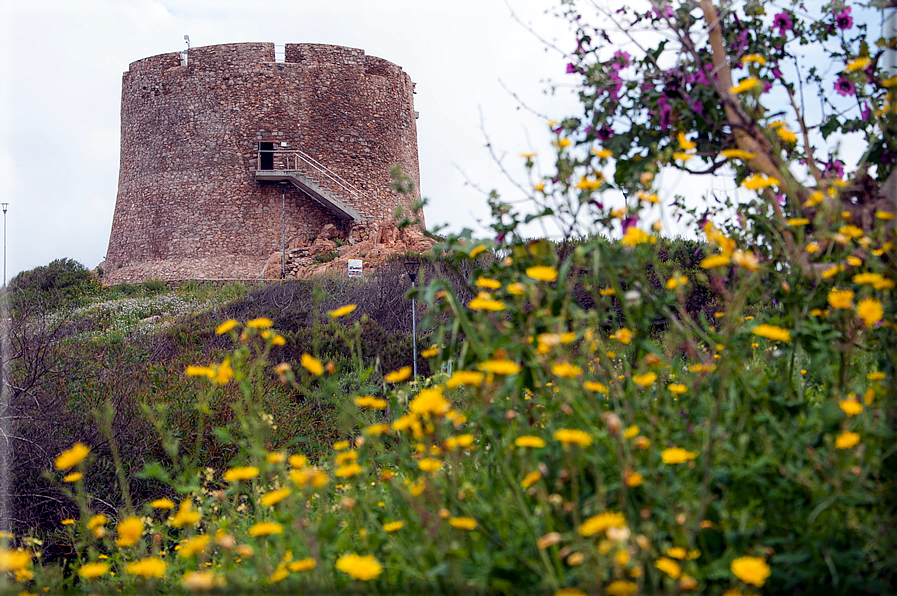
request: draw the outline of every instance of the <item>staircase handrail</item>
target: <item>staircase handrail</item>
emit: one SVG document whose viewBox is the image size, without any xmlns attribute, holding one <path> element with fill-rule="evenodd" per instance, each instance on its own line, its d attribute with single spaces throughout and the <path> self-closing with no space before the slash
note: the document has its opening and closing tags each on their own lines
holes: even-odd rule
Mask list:
<svg viewBox="0 0 897 596">
<path fill-rule="evenodd" d="M 345 180 L 337 174 L 315 160 L 310 156 L 299 150 L 293 150 L 286 151 L 268 150 L 258 152 L 258 169 L 261 169 L 261 153 L 271 153 L 272 155 L 285 154 L 292 154 L 296 159 L 296 164 L 295 171 L 299 171 L 298 162 L 300 160 L 304 162 L 325 176 L 330 179 L 340 187 L 359 199 L 365 200 L 370 203 L 374 201 L 370 197 L 362 192 L 353 185 Z M 286 165 L 290 165 L 287 160 Z"/>
</svg>

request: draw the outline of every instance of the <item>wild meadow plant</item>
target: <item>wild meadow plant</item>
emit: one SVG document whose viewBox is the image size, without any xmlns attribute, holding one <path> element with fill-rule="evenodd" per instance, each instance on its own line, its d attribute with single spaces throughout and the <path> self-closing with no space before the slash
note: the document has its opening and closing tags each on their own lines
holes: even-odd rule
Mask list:
<svg viewBox="0 0 897 596">
<path fill-rule="evenodd" d="M 412 380 L 410 370 L 380 371 L 362 363 L 359 324 L 336 327 L 354 356 L 339 369 L 310 352 L 294 363 L 271 361 L 272 348 L 286 341 L 268 319 L 223 322 L 216 333 L 231 337 L 235 347 L 224 360 L 188 367 L 185 380 L 208 389 L 196 405 L 199 427 L 189 442 L 170 432 L 163 409 L 145 408 L 169 457 L 144 471 L 161 489 L 155 501 L 131 503 L 127 479 L 119 474 L 123 502 L 117 519 L 98 512 L 82 481 L 96 465 L 89 446 L 77 444 L 57 457 L 50 477 L 79 505 L 79 517 L 58 521 L 71 552 L 53 561 L 42 561 L 38 540 L 13 536 L 0 556 L 4 580 L 30 593 L 76 590 L 91 593 L 213 591 L 631 594 L 886 593 L 897 590 L 895 331 L 894 207 L 887 202 L 883 181 L 893 172 L 896 84 L 879 63 L 893 38 L 873 47 L 855 32 L 852 7 L 834 2 L 812 17 L 798 4 L 766 16 L 763 3 L 713 5 L 708 1 L 601 13 L 617 30 L 590 26 L 573 1 L 561 3 L 578 35 L 568 72 L 582 77 L 583 116 L 552 124 L 554 174 L 540 176 L 534 154 L 524 154 L 538 215 L 528 217 L 492 196 L 493 238 L 474 239 L 470 232 L 448 236 L 436 249 L 464 265 L 473 299 L 461 301 L 449 281 L 436 279 L 410 293 L 425 305 L 432 371 L 451 361 L 453 373 Z M 740 189 L 725 199 L 675 211 L 715 248 L 693 272 L 680 271 L 650 250 L 659 237 L 663 178 L 670 169 L 730 175 Z M 288 444 L 271 442 L 278 416 L 259 407 L 263 379 L 275 377 L 308 400 L 332 395 L 346 373 L 377 389 L 337 396 L 353 414 L 344 437 L 332 445 L 317 445 L 313 429 Z M 809 113 L 782 72 L 797 64 L 796 47 L 814 43 L 842 70 L 833 77 L 813 68 L 812 83 L 858 98 L 857 119 L 823 94 L 823 114 Z M 833 130 L 864 134 L 869 149 L 852 172 L 823 144 Z M 637 33 L 637 26 L 672 33 L 635 58 L 614 48 L 614 36 Z M 711 316 L 686 309 L 685 294 L 699 277 L 710 284 L 723 306 Z M 218 471 L 203 465 L 203 443 L 211 433 L 235 450 L 229 468 Z M 535 217 L 549 218 L 563 230 L 566 244 L 527 238 L 520 227 Z M 232 408 L 232 425 L 206 429 L 210 412 Z M 625 208 L 604 203 L 608 191 L 623 191 L 630 200 Z M 219 400 L 224 386 L 239 387 L 237 400 Z M 336 322 L 355 310 L 348 304 L 328 314 Z M 488 250 L 498 257 L 489 261 L 470 261 Z M 731 71 L 746 69 L 737 85 Z"/>
</svg>

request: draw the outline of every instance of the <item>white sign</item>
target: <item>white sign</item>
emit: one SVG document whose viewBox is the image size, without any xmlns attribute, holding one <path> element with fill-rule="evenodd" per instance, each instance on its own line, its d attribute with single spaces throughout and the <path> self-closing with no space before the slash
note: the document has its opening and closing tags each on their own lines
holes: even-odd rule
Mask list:
<svg viewBox="0 0 897 596">
<path fill-rule="evenodd" d="M 362 269 L 363 261 L 360 259 L 348 259 L 348 277 L 362 277 Z"/>
</svg>

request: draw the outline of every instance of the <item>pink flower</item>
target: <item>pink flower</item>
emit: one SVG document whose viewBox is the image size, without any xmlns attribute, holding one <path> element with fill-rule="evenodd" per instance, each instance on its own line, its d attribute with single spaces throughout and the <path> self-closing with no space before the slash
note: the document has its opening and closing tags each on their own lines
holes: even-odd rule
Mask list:
<svg viewBox="0 0 897 596">
<path fill-rule="evenodd" d="M 844 30 L 849 29 L 853 26 L 853 19 L 850 14 L 851 10 L 851 7 L 846 7 L 844 10 L 836 15 L 835 20 L 836 26 L 840 29 Z"/>
<path fill-rule="evenodd" d="M 841 76 L 836 80 L 834 87 L 837 93 L 843 96 L 853 95 L 855 92 L 855 86 L 853 82 L 845 77 Z"/>
<path fill-rule="evenodd" d="M 772 27 L 779 29 L 779 34 L 784 35 L 786 31 L 791 31 L 793 28 L 793 23 L 789 14 L 784 11 L 776 15 L 775 15 Z"/>
</svg>

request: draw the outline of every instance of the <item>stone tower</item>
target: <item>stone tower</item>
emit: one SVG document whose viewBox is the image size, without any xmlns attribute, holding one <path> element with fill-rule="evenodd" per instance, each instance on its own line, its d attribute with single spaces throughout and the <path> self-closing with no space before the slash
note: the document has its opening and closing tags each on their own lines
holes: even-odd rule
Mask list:
<svg viewBox="0 0 897 596">
<path fill-rule="evenodd" d="M 287 241 L 311 239 L 329 223 L 347 234 L 355 226 L 390 221 L 398 205 L 407 211 L 420 198 L 416 122 L 411 78 L 396 65 L 353 48 L 313 44 L 286 44 L 283 59 L 277 60 L 272 43 L 240 43 L 193 48 L 186 57 L 177 51 L 133 62 L 122 77 L 121 152 L 118 192 L 105 268 L 106 283 L 132 282 L 147 279 L 249 279 L 261 277 L 267 258 Z M 414 181 L 414 194 L 401 195 L 391 188 L 390 169 L 396 164 Z"/>
</svg>

